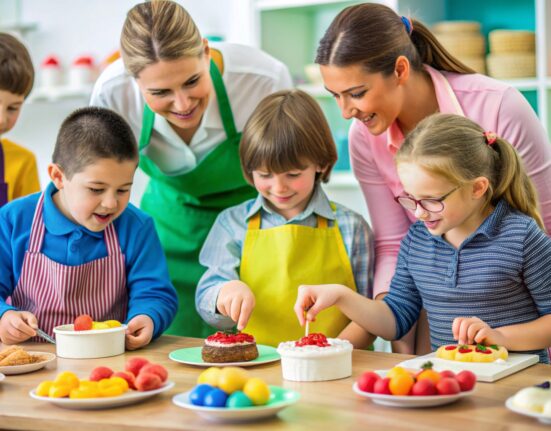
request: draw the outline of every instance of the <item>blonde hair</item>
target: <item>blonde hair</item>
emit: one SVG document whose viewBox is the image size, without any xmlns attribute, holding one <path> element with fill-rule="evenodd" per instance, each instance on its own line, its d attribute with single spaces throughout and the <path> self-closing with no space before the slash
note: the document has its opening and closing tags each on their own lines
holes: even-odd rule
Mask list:
<svg viewBox="0 0 551 431">
<path fill-rule="evenodd" d="M 184 8 L 175 2 L 166 0 L 152 0 L 154 1 L 139 4 L 133 7 L 128 13 L 123 28 L 120 41 L 121 47 L 121 55 L 126 68 L 132 76 L 137 77 L 146 66 L 162 61 L 175 60 L 184 57 L 202 56 L 203 51 L 203 43 L 201 35 L 192 18 Z"/>
<path fill-rule="evenodd" d="M 398 56 L 406 56 L 414 71 L 423 71 L 423 64 L 428 64 L 436 69 L 465 74 L 475 73 L 475 71 L 464 64 L 448 52 L 424 24 L 417 20 L 411 19 L 411 35 L 398 14 L 389 7 L 375 3 L 364 3 L 346 8 L 334 19 L 319 43 L 315 62 L 321 65 L 334 65 L 340 67 L 361 64 L 367 73 L 376 73 L 380 72 L 387 76 L 393 73 Z"/>
<path fill-rule="evenodd" d="M 413 162 L 433 174 L 442 177 L 459 186 L 480 177 L 486 177 L 490 182 L 485 198 L 484 207 L 497 204 L 498 200 L 505 199 L 510 206 L 535 219 L 539 226 L 544 229 L 543 222 L 538 209 L 537 193 L 532 182 L 526 173 L 521 159 L 512 145 L 498 136 L 494 144 L 489 145 L 481 127 L 467 118 L 458 115 L 446 114 L 434 114 L 421 121 L 408 136 L 395 157 L 396 163 Z"/>
<path fill-rule="evenodd" d="M 337 159 L 336 147 L 327 122 L 318 104 L 311 96 L 300 90 L 284 90 L 272 94 L 263 99 L 256 108 L 248 120 L 244 128 L 240 144 L 240 159 L 244 175 L 248 182 L 253 184 L 252 171 L 260 168 L 266 169 L 270 172 L 280 173 L 295 169 L 306 169 L 305 163 L 309 162 L 326 169 L 317 179 L 327 183 L 331 171 Z"/>
</svg>

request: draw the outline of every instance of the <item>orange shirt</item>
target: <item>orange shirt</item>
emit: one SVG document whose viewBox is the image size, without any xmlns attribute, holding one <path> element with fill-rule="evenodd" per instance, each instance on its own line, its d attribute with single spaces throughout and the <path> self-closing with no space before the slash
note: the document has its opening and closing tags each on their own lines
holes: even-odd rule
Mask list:
<svg viewBox="0 0 551 431">
<path fill-rule="evenodd" d="M 4 180 L 8 185 L 8 201 L 40 191 L 40 185 L 38 177 L 37 163 L 34 154 L 30 151 L 4 138 L 0 140 L 4 154 L 5 172 Z"/>
</svg>

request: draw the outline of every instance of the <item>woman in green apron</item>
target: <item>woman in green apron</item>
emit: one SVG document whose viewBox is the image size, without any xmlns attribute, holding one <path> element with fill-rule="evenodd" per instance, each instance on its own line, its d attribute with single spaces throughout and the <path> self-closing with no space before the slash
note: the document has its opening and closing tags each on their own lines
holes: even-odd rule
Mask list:
<svg viewBox="0 0 551 431">
<path fill-rule="evenodd" d="M 140 206 L 153 217 L 168 261 L 171 278 L 179 294 L 179 312 L 167 334 L 204 337 L 214 331 L 202 321 L 195 309 L 195 291 L 197 283 L 205 269 L 198 262 L 199 251 L 215 219 L 221 210 L 255 196 L 255 190 L 244 181 L 239 162 L 238 149 L 242 128 L 259 101 L 267 95 L 292 85 L 288 70 L 283 64 L 255 48 L 223 43 L 210 46 L 201 36 L 189 14 L 179 5 L 171 1 L 154 1 L 137 5 L 129 11 L 121 36 L 122 59 L 109 66 L 99 78 L 94 89 L 91 104 L 111 108 L 125 117 L 139 138 L 140 152 L 140 167 L 150 179 Z"/>
</svg>

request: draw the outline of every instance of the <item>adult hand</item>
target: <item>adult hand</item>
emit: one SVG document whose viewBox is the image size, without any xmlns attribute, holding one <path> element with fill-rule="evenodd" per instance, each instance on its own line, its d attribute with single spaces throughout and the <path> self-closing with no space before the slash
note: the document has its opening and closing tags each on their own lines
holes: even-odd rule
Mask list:
<svg viewBox="0 0 551 431">
<path fill-rule="evenodd" d="M 0 342 L 7 345 L 21 343 L 36 335 L 35 329 L 38 328 L 38 324 L 36 316 L 30 312 L 24 311 L 9 310 L 5 312 L 0 320 Z"/>
<path fill-rule="evenodd" d="M 315 321 L 315 316 L 323 310 L 337 303 L 346 292 L 349 289 L 344 286 L 336 284 L 326 284 L 322 285 L 301 285 L 298 289 L 297 299 L 294 308 L 295 313 L 302 327 L 307 321 Z M 307 313 L 305 318 L 304 314 L 305 310 Z"/>
<path fill-rule="evenodd" d="M 459 317 L 454 319 L 452 326 L 452 331 L 454 339 L 458 341 L 458 344 L 476 344 L 484 342 L 487 345 L 505 345 L 505 338 L 501 332 L 497 329 L 493 329 L 484 321 L 476 317 Z"/>
<path fill-rule="evenodd" d="M 255 306 L 255 297 L 250 288 L 245 283 L 235 280 L 224 284 L 219 292 L 216 305 L 218 310 L 222 315 L 230 317 L 233 321 L 237 323 L 237 329 L 240 331 L 244 329 L 247 324 L 250 317 Z"/>
<path fill-rule="evenodd" d="M 153 336 L 154 324 L 151 318 L 146 315 L 137 315 L 128 322 L 127 327 L 125 341 L 127 351 L 128 350 L 134 350 L 142 347 L 148 344 L 151 340 Z"/>
</svg>

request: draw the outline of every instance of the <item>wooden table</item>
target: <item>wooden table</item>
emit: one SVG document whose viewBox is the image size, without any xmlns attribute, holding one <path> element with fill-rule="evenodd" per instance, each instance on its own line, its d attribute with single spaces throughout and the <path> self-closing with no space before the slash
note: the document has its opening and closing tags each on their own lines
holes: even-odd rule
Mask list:
<svg viewBox="0 0 551 431">
<path fill-rule="evenodd" d="M 8 376 L 0 385 L 0 429 L 10 429 L 71 431 L 90 430 L 329 430 L 333 431 L 378 429 L 399 430 L 496 430 L 539 429 L 543 427 L 537 420 L 510 412 L 504 405 L 504 401 L 522 387 L 536 384 L 551 378 L 551 367 L 539 364 L 494 383 L 478 383 L 475 394 L 450 405 L 423 409 L 404 409 L 379 406 L 353 393 L 351 386 L 362 372 L 371 369 L 387 369 L 411 356 L 361 351 L 353 352 L 353 375 L 349 378 L 335 381 L 304 383 L 283 381 L 279 362 L 249 368 L 253 375 L 273 384 L 299 391 L 302 397 L 298 403 L 282 411 L 275 418 L 249 424 L 222 424 L 207 421 L 190 411 L 178 407 L 172 403 L 173 395 L 192 389 L 202 369 L 169 361 L 168 354 L 175 349 L 201 345 L 202 341 L 198 339 L 164 336 L 144 349 L 116 357 L 91 360 L 72 360 L 59 358 L 43 370 L 23 375 Z M 130 356 L 143 356 L 154 362 L 163 364 L 169 370 L 169 379 L 177 383 L 172 390 L 139 404 L 113 409 L 86 411 L 68 410 L 30 398 L 28 392 L 42 380 L 51 380 L 61 371 L 71 370 L 84 379 L 95 366 L 104 365 L 117 370 L 123 370 L 125 362 Z M 54 351 L 54 346 L 43 344 L 25 346 L 30 350 Z"/>
</svg>

